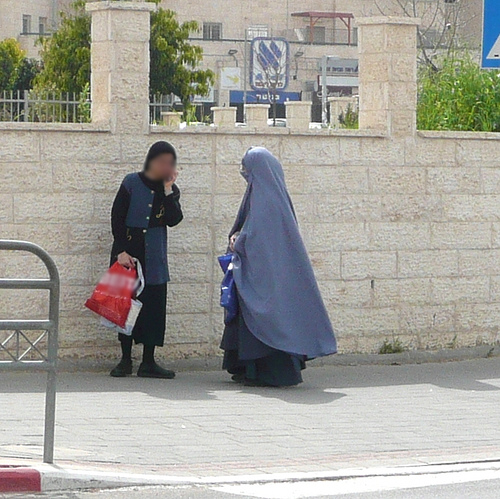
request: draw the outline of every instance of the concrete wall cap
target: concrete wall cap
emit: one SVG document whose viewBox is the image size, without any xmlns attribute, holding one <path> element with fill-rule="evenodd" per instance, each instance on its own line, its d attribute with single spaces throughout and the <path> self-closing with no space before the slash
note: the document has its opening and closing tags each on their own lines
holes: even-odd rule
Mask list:
<svg viewBox="0 0 500 499">
<path fill-rule="evenodd" d="M 394 25 L 408 25 L 419 26 L 421 23 L 421 19 L 416 17 L 410 17 L 388 16 L 377 16 L 373 17 L 367 17 L 357 18 L 355 22 L 358 26 L 369 25 L 383 25 L 387 24 Z"/>
<path fill-rule="evenodd" d="M 245 108 L 250 109 L 268 109 L 270 108 L 270 104 L 245 104 Z"/>
<path fill-rule="evenodd" d="M 157 8 L 156 4 L 148 2 L 140 1 L 122 1 L 118 2 L 114 1 L 98 1 L 94 2 L 87 3 L 85 7 L 87 11 L 92 12 L 98 11 L 115 10 L 143 11 L 147 11 L 151 12 L 156 10 Z"/>
<path fill-rule="evenodd" d="M 286 101 L 284 104 L 287 106 L 312 106 L 312 101 Z"/>
</svg>

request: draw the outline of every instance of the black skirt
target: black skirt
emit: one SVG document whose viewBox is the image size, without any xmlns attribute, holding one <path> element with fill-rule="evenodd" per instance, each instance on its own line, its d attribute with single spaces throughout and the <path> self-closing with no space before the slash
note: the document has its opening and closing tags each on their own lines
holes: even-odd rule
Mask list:
<svg viewBox="0 0 500 499">
<path fill-rule="evenodd" d="M 224 351 L 223 369 L 227 370 L 230 374 L 241 374 L 250 380 L 273 386 L 293 386 L 302 382 L 301 370 L 305 368 L 305 359 L 289 353 L 275 349 L 263 343 L 250 332 L 241 314 L 225 326 L 221 347 Z"/>
<path fill-rule="evenodd" d="M 163 346 L 165 333 L 166 323 L 167 284 L 161 284 L 159 285 L 146 285 L 144 290 L 138 298 L 143 304 L 142 308 L 132 333 L 132 337 L 136 344 L 143 344 L 147 346 Z"/>
</svg>

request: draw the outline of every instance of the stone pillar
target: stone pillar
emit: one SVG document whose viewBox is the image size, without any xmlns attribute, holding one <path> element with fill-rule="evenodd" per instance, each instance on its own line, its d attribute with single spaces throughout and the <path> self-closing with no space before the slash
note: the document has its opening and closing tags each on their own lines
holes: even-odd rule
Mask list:
<svg viewBox="0 0 500 499">
<path fill-rule="evenodd" d="M 92 15 L 91 78 L 92 122 L 110 125 L 113 133 L 146 134 L 149 130 L 149 76 L 150 66 L 149 49 L 150 27 L 150 12 L 156 9 L 155 4 L 139 0 L 133 1 L 104 1 L 88 3 L 85 7 Z"/>
<path fill-rule="evenodd" d="M 329 97 L 328 100 L 330 108 L 330 122 L 331 126 L 338 128 L 340 126 L 339 117 L 340 115 L 345 113 L 350 105 L 353 111 L 357 111 L 357 101 L 356 97 L 348 96 L 342 97 L 338 97 Z"/>
<path fill-rule="evenodd" d="M 311 119 L 311 113 L 312 101 L 285 101 L 286 113 L 287 127 L 293 130 L 301 131 L 305 131 L 309 130 L 310 123 Z"/>
<path fill-rule="evenodd" d="M 413 135 L 416 130 L 417 78 L 417 27 L 420 23 L 420 19 L 405 17 L 375 17 L 357 19 L 359 39 L 359 64 L 360 68 L 359 103 L 359 129 L 372 129 L 386 132 L 390 135 Z"/>
<path fill-rule="evenodd" d="M 217 127 L 222 128 L 234 128 L 236 123 L 236 119 L 237 107 L 211 107 L 211 111 L 213 112 L 213 122 Z"/>
<path fill-rule="evenodd" d="M 260 129 L 268 127 L 268 119 L 270 104 L 246 104 L 245 106 L 246 122 L 249 127 L 259 128 Z"/>
</svg>

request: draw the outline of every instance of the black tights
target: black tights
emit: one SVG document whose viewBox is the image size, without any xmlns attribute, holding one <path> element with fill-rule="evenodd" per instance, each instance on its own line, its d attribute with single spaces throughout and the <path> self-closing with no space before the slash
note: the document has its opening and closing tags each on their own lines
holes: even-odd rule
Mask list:
<svg viewBox="0 0 500 499">
<path fill-rule="evenodd" d="M 122 352 L 122 358 L 125 360 L 131 360 L 132 349 L 133 341 L 132 337 L 124 335 L 120 335 L 120 339 Z M 154 358 L 155 346 L 150 346 L 144 345 L 143 352 L 143 362 L 150 364 L 154 363 Z"/>
</svg>

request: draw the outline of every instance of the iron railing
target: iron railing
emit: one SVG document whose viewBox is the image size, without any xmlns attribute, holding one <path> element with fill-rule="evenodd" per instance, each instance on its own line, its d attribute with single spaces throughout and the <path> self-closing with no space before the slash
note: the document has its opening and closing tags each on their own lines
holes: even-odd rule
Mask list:
<svg viewBox="0 0 500 499">
<path fill-rule="evenodd" d="M 165 95 L 153 94 L 150 99 L 150 124 L 160 124 L 163 120 L 162 113 L 165 112 L 172 111 L 175 97 L 171 94 L 169 95 Z"/>
<path fill-rule="evenodd" d="M 90 100 L 87 96 L 76 93 L 44 92 L 31 91 L 6 91 L 0 92 L 0 121 L 12 122 L 71 123 L 84 123 L 90 121 Z"/>
<path fill-rule="evenodd" d="M 40 258 L 45 265 L 49 275 L 49 279 L 10 279 L 0 278 L 0 289 L 21 290 L 50 290 L 48 320 L 0 320 L 0 331 L 7 331 L 7 335 L 0 343 L 0 351 L 6 355 L 7 360 L 0 360 L 0 369 L 37 370 L 46 370 L 48 374 L 46 391 L 45 412 L 44 446 L 43 457 L 44 463 L 53 463 L 54 451 L 56 394 L 56 378 L 58 343 L 59 304 L 60 294 L 60 283 L 58 270 L 53 260 L 45 250 L 32 243 L 21 241 L 0 240 L 0 251 L 4 250 L 29 252 Z M 22 331 L 41 331 L 35 339 Z M 41 345 L 46 338 L 47 346 L 46 353 Z"/>
</svg>

